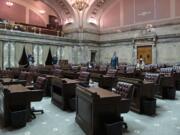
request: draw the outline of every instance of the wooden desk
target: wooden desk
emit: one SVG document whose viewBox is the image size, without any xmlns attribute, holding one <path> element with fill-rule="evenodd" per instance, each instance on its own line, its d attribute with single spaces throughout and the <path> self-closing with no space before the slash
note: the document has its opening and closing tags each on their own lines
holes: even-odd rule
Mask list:
<svg viewBox="0 0 180 135">
<path fill-rule="evenodd" d="M 175 76 L 175 80 L 176 90 L 180 90 L 180 73 L 176 73 Z"/>
<path fill-rule="evenodd" d="M 161 76 L 160 79 L 160 87 L 156 94 L 157 97 L 165 99 L 175 99 L 176 95 L 175 79 L 174 76 Z"/>
<path fill-rule="evenodd" d="M 10 94 L 21 93 L 23 92 L 24 93 L 31 91 L 22 85 L 18 84 L 19 85 L 4 85 L 4 89 L 6 89 Z"/>
<path fill-rule="evenodd" d="M 27 110 L 27 114 L 29 118 L 30 112 L 30 102 L 33 101 L 39 101 L 39 99 L 42 99 L 43 93 L 42 91 L 40 96 L 39 91 L 33 91 L 32 91 L 28 89 L 22 85 L 18 84 L 19 85 L 8 85 L 2 86 L 1 84 L 0 91 L 0 105 L 1 107 L 0 112 L 0 116 L 2 120 L 4 125 L 7 126 L 11 125 L 11 112 L 13 112 L 15 110 L 19 109 L 19 111 L 22 110 Z M 38 92 L 38 94 L 36 93 Z"/>
<path fill-rule="evenodd" d="M 4 85 L 6 85 L 19 84 L 26 85 L 26 80 L 22 80 L 9 78 L 0 78 L 0 82 Z"/>
<path fill-rule="evenodd" d="M 119 95 L 112 92 L 105 90 L 107 89 L 99 88 L 101 87 L 96 88 L 92 87 L 94 88 L 86 88 L 86 90 L 92 93 L 96 94 L 100 96 L 100 98 L 104 98 L 115 97 L 119 97 Z"/>
<path fill-rule="evenodd" d="M 51 91 L 52 79 L 57 77 L 58 76 L 50 75 L 46 75 L 47 80 L 47 84 L 45 90 L 45 95 L 51 97 Z"/>
<path fill-rule="evenodd" d="M 71 79 L 78 79 L 79 75 L 79 73 L 78 72 L 74 72 L 71 70 L 64 70 L 62 73 L 63 77 Z"/>
<path fill-rule="evenodd" d="M 52 102 L 59 107 L 64 110 L 70 109 L 70 100 L 74 98 L 75 98 L 75 94 L 76 84 L 80 82 L 75 80 L 64 78 L 53 78 L 52 83 Z"/>
<path fill-rule="evenodd" d="M 63 81 L 65 81 L 65 83 L 71 84 L 75 84 L 80 83 L 80 81 L 71 79 L 66 78 L 62 78 Z"/>
<path fill-rule="evenodd" d="M 120 111 L 121 97 L 117 94 L 111 92 L 107 90 L 100 88 L 86 88 L 78 85 L 76 89 L 76 121 L 79 125 L 84 131 L 87 135 L 104 135 L 105 133 L 105 124 L 109 119 L 114 118 L 119 118 L 120 116 Z"/>
</svg>

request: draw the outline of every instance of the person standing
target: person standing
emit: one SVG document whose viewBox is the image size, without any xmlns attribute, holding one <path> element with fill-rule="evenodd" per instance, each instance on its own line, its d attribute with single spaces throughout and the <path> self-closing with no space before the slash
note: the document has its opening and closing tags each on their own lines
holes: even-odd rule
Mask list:
<svg viewBox="0 0 180 135">
<path fill-rule="evenodd" d="M 115 69 L 117 68 L 118 64 L 118 56 L 117 58 L 116 53 L 115 51 L 111 59 L 111 67 Z"/>
</svg>

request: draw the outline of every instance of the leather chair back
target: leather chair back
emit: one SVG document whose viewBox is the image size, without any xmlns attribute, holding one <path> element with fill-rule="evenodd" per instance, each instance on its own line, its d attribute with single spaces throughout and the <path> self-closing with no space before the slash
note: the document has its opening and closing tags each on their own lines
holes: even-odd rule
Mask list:
<svg viewBox="0 0 180 135">
<path fill-rule="evenodd" d="M 159 79 L 159 75 L 160 77 L 159 73 L 146 73 L 144 79 L 145 81 L 154 82 L 152 83 L 157 83 Z"/>
<path fill-rule="evenodd" d="M 118 73 L 123 74 L 127 73 L 126 72 L 126 65 L 119 65 L 118 69 Z"/>
<path fill-rule="evenodd" d="M 108 71 L 107 70 L 107 66 L 106 65 L 102 65 L 99 67 L 99 71 L 104 72 Z"/>
<path fill-rule="evenodd" d="M 117 70 L 115 69 L 108 69 L 107 74 L 106 72 L 106 76 L 113 77 L 113 78 L 116 77 Z"/>
<path fill-rule="evenodd" d="M 158 68 L 160 69 L 161 68 L 165 68 L 166 65 L 164 64 L 158 64 Z"/>
<path fill-rule="evenodd" d="M 60 69 L 60 65 L 54 64 L 53 67 L 53 69 Z"/>
<path fill-rule="evenodd" d="M 126 73 L 135 73 L 135 71 L 136 67 L 134 66 L 127 66 L 126 71 Z"/>
<path fill-rule="evenodd" d="M 88 68 L 86 67 L 81 67 L 80 71 L 83 72 L 87 72 Z"/>
<path fill-rule="evenodd" d="M 10 70 L 1 70 L 0 75 L 1 79 L 2 77 L 7 78 L 13 78 L 14 76 L 13 72 Z"/>
<path fill-rule="evenodd" d="M 171 67 L 167 68 L 161 68 L 160 71 L 160 75 L 169 77 L 173 75 L 173 68 Z"/>
<path fill-rule="evenodd" d="M 45 77 L 38 77 L 34 85 L 34 88 L 37 89 L 45 89 L 47 80 Z"/>
<path fill-rule="evenodd" d="M 176 73 L 180 73 L 180 66 L 175 66 L 173 67 L 175 72 Z"/>
<path fill-rule="evenodd" d="M 62 75 L 62 70 L 60 69 L 56 69 L 53 71 L 53 75 L 58 76 L 56 77 L 61 77 Z"/>
<path fill-rule="evenodd" d="M 80 68 L 79 66 L 72 66 L 72 71 L 77 72 L 81 69 Z"/>
<path fill-rule="evenodd" d="M 28 74 L 28 72 L 21 72 L 18 78 L 18 79 L 23 80 L 27 80 Z"/>
<path fill-rule="evenodd" d="M 80 81 L 88 83 L 89 82 L 90 74 L 89 72 L 80 72 L 80 74 L 78 80 L 80 80 Z"/>
<path fill-rule="evenodd" d="M 148 72 L 150 72 L 151 68 L 151 65 L 147 64 L 149 65 L 144 65 L 144 67 L 143 71 Z"/>
<path fill-rule="evenodd" d="M 133 95 L 133 84 L 128 83 L 124 82 L 118 82 L 116 86 L 116 93 L 121 95 L 122 98 L 131 99 Z"/>
<path fill-rule="evenodd" d="M 158 68 L 158 64 L 151 64 L 151 68 L 156 69 Z"/>
</svg>

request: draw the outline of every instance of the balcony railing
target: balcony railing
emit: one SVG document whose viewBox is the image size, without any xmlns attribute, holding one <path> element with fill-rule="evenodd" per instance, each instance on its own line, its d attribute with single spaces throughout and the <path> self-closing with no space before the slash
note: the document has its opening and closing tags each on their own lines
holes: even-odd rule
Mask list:
<svg viewBox="0 0 180 135">
<path fill-rule="evenodd" d="M 62 26 L 60 29 L 56 30 L 52 30 L 45 27 L 38 26 L 26 24 L 20 24 L 16 23 L 14 24 L 8 23 L 4 23 L 0 22 L 0 29 L 13 30 L 17 31 L 26 32 L 37 34 L 44 34 L 48 35 L 57 36 L 59 37 L 62 36 Z"/>
</svg>

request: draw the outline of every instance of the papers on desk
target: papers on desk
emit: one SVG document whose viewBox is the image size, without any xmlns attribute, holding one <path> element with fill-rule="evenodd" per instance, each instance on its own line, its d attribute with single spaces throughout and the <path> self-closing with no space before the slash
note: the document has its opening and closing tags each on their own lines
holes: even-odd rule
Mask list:
<svg viewBox="0 0 180 135">
<path fill-rule="evenodd" d="M 98 86 L 98 82 L 91 82 L 90 80 L 89 85 L 91 87 L 97 88 Z"/>
</svg>

